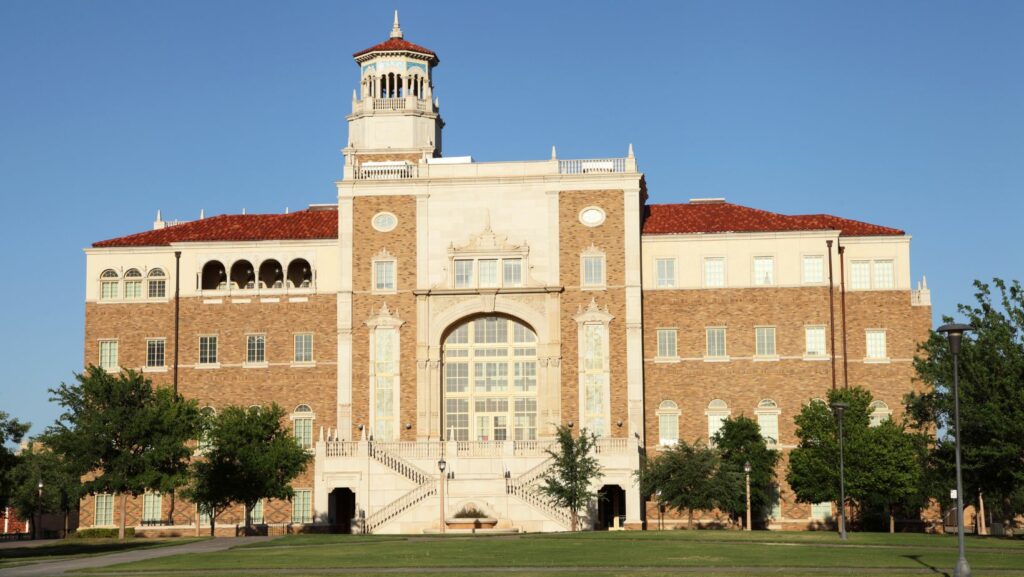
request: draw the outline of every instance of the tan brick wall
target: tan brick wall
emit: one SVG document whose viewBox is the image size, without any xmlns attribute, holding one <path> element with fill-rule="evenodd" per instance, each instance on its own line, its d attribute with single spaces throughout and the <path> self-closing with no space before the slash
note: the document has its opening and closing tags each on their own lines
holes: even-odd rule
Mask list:
<svg viewBox="0 0 1024 577">
<path fill-rule="evenodd" d="M 579 423 L 578 323 L 573 319 L 580 307 L 585 309 L 593 298 L 602 310 L 606 305 L 609 313 L 614 317 L 609 326 L 610 375 L 610 427 L 612 436 L 626 436 L 628 427 L 616 427 L 615 422 L 628 422 L 626 367 L 625 285 L 625 249 L 624 194 L 622 190 L 603 190 L 599 191 L 561 191 L 559 198 L 560 279 L 565 289 L 561 299 L 561 418 L 563 423 L 570 421 Z M 581 256 L 592 244 L 605 252 L 605 262 L 607 290 L 581 290 Z M 606 212 L 606 220 L 600 227 L 588 227 L 580 223 L 578 216 L 583 207 L 600 206 Z"/>
<path fill-rule="evenodd" d="M 423 155 L 419 153 L 381 153 L 377 154 L 365 153 L 361 153 L 354 156 L 355 161 L 357 165 L 366 162 L 405 161 L 417 164 Z"/>
<path fill-rule="evenodd" d="M 400 416 L 401 440 L 415 440 L 416 426 L 416 299 L 412 292 L 416 285 L 416 201 L 414 196 L 389 196 L 385 197 L 356 197 L 353 203 L 353 297 L 352 394 L 353 430 L 350 438 L 358 439 L 360 434 L 356 427 L 360 424 L 369 425 L 369 329 L 364 322 L 377 315 L 382 305 L 386 303 L 392 314 L 401 318 L 405 323 L 400 330 Z M 378 295 L 372 294 L 372 260 L 383 249 L 396 258 L 396 294 Z M 398 223 L 394 230 L 384 233 L 375 230 L 371 224 L 372 216 L 381 211 L 389 211 L 397 217 Z M 415 425 L 409 431 L 404 428 L 405 422 Z"/>
</svg>

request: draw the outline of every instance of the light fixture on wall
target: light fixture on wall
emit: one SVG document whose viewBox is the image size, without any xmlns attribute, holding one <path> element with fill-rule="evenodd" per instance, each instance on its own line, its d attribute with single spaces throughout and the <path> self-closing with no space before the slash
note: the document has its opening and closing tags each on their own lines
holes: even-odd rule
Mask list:
<svg viewBox="0 0 1024 577">
<path fill-rule="evenodd" d="M 617 427 L 621 428 L 623 426 L 623 422 L 620 418 L 616 423 Z"/>
<path fill-rule="evenodd" d="M 363 424 L 359 424 L 357 427 L 357 428 L 361 433 L 364 429 L 364 425 Z"/>
<path fill-rule="evenodd" d="M 574 425 L 574 423 L 573 421 L 569 421 L 567 424 L 567 427 L 571 429 Z"/>
<path fill-rule="evenodd" d="M 412 426 L 413 425 L 409 422 L 405 422 L 404 426 L 406 430 L 410 430 Z"/>
</svg>

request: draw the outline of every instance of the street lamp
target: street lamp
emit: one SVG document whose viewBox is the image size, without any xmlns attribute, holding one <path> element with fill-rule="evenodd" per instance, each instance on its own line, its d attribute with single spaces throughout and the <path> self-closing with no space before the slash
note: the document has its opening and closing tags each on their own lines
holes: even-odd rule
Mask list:
<svg viewBox="0 0 1024 577">
<path fill-rule="evenodd" d="M 750 475 L 752 468 L 750 462 L 746 461 L 743 468 L 745 473 L 746 487 L 746 525 L 745 529 L 748 531 L 752 531 L 751 516 L 751 504 L 750 481 Z"/>
<path fill-rule="evenodd" d="M 33 539 L 37 539 L 41 534 L 42 506 L 42 494 L 44 485 L 42 479 L 40 479 L 37 486 L 37 522 L 33 528 Z"/>
<path fill-rule="evenodd" d="M 445 533 L 446 526 L 445 519 L 444 496 L 445 478 L 444 473 L 446 466 L 446 462 L 443 457 L 438 462 L 438 467 L 441 474 L 439 479 L 440 487 L 440 533 Z"/>
<path fill-rule="evenodd" d="M 839 504 L 840 510 L 840 540 L 847 540 L 847 523 L 845 505 L 845 482 L 844 459 L 843 420 L 844 411 L 850 406 L 846 403 L 840 402 L 835 402 L 830 405 L 838 421 L 838 430 L 840 461 L 840 500 Z"/>
<path fill-rule="evenodd" d="M 959 557 L 954 572 L 954 577 L 970 577 L 971 570 L 964 553 L 963 490 L 961 460 L 960 422 L 959 413 L 959 366 L 958 359 L 960 352 L 963 333 L 974 328 L 970 325 L 950 323 L 939 327 L 937 331 L 945 334 L 948 340 L 953 360 L 954 425 L 954 432 L 956 440 L 955 448 L 957 516 Z"/>
</svg>

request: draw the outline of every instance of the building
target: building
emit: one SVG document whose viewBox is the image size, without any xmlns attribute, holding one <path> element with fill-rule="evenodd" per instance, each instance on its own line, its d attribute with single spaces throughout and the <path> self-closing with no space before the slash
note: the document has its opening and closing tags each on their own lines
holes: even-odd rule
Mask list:
<svg viewBox="0 0 1024 577">
<path fill-rule="evenodd" d="M 152 230 L 96 243 L 87 250 L 85 361 L 108 368 L 138 367 L 160 384 L 179 376 L 179 391 L 215 411 L 228 404 L 286 406 L 297 438 L 316 455 L 313 467 L 295 483 L 295 501 L 261 503 L 254 518 L 271 526 L 335 527 L 381 533 L 438 531 L 443 490 L 446 518 L 471 505 L 497 520 L 497 528 L 543 531 L 566 530 L 569 516 L 540 499 L 532 485 L 547 467 L 545 448 L 559 422 L 595 432 L 604 473 L 600 490 L 609 497 L 588 518 L 596 526 L 642 527 L 647 513 L 634 479 L 640 452 L 685 439 L 707 438 L 729 414 L 756 416 L 767 436 L 784 449 L 795 443 L 792 419 L 803 404 L 824 396 L 832 384 L 832 367 L 848 365 L 849 383 L 870 387 L 879 401 L 878 418 L 899 410 L 902 395 L 913 387 L 911 357 L 931 325 L 928 289 L 911 287 L 908 235 L 901 230 L 825 215 L 787 216 L 707 198 L 674 205 L 653 204 L 631 148 L 625 157 L 581 160 L 551 159 L 486 163 L 442 155 L 443 122 L 434 89 L 435 52 L 406 40 L 396 18 L 389 39 L 354 55 L 359 70 L 336 205 L 316 205 L 291 214 L 223 215 L 182 223 L 155 222 Z M 783 486 L 774 525 L 807 527 L 829 514 L 828 507 L 802 507 Z M 82 527 L 110 525 L 116 517 L 112 495 L 96 495 L 82 501 Z M 169 504 L 157 494 L 134 500 L 128 515 L 137 525 L 164 523 Z M 845 286 L 845 337 L 831 340 L 830 294 L 839 310 L 841 285 Z M 179 502 L 172 524 L 185 533 L 203 516 Z M 243 518 L 236 510 L 219 523 Z"/>
</svg>

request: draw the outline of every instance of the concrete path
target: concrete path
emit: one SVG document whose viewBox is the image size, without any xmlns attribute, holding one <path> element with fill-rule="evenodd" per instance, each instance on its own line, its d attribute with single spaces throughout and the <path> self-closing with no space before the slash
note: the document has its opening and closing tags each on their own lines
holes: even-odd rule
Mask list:
<svg viewBox="0 0 1024 577">
<path fill-rule="evenodd" d="M 116 564 L 139 561 L 173 555 L 223 551 L 234 547 L 274 539 L 271 537 L 241 537 L 237 538 L 220 538 L 188 543 L 181 545 L 173 545 L 115 553 L 36 563 L 0 570 L 0 577 L 46 577 L 65 574 L 69 571 L 98 568 Z"/>
</svg>

